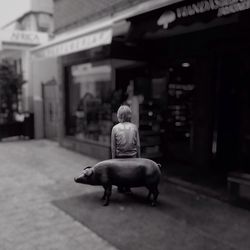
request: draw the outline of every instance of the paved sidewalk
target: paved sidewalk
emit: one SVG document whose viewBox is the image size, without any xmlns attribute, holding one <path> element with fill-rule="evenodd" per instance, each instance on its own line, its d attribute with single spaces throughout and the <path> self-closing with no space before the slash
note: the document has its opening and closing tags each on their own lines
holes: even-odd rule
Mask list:
<svg viewBox="0 0 250 250">
<path fill-rule="evenodd" d="M 72 178 L 82 170 L 83 166 L 92 165 L 98 160 L 62 148 L 55 142 L 43 140 L 29 141 L 5 142 L 0 143 L 0 205 L 0 250 L 98 250 L 117 250 L 116 248 L 85 226 L 55 206 L 51 201 L 62 200 L 83 195 L 101 192 L 99 187 L 75 184 Z M 105 218 L 109 218 L 109 214 L 116 209 L 115 202 L 122 202 L 123 211 L 134 210 L 133 216 L 142 220 L 140 225 L 153 229 L 149 217 L 153 220 L 155 225 L 164 225 L 158 238 L 154 238 L 152 243 L 160 249 L 163 244 L 159 239 L 163 239 L 169 250 L 210 250 L 214 249 L 223 250 L 250 250 L 250 212 L 213 199 L 199 196 L 193 193 L 184 192 L 167 183 L 163 183 L 160 188 L 160 206 L 152 210 L 139 203 L 126 203 L 128 198 L 115 194 L 112 198 L 114 205 L 104 210 L 97 208 L 101 215 L 106 214 Z M 123 226 L 124 230 L 131 230 L 128 226 Z M 139 234 L 138 241 L 144 241 Z M 132 218 L 122 218 L 126 221 Z"/>
<path fill-rule="evenodd" d="M 79 186 L 74 184 L 73 177 L 81 171 L 83 165 L 93 164 L 95 160 L 67 150 L 57 146 L 58 143 L 42 140 L 40 141 L 29 141 L 7 142 L 0 143 L 0 174 L 1 178 L 0 185 L 0 202 L 1 206 L 0 215 L 0 249 L 3 250 L 67 250 L 114 250 L 115 248 L 110 245 L 91 231 L 51 204 L 52 200 L 70 196 L 71 192 L 75 195 L 82 192 Z M 58 192 L 60 186 L 65 188 Z"/>
</svg>

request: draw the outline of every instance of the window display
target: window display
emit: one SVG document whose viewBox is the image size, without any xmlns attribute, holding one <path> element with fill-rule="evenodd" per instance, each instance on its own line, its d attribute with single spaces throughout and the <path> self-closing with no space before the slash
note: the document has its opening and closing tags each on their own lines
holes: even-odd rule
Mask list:
<svg viewBox="0 0 250 250">
<path fill-rule="evenodd" d="M 162 141 L 162 134 L 164 130 L 163 127 L 162 104 L 160 99 L 146 99 L 140 106 L 140 125 L 139 129 L 141 138 L 141 153 L 144 157 L 153 159 L 154 158 L 161 158 L 162 156 L 162 147 L 161 149 Z"/>
<path fill-rule="evenodd" d="M 71 66 L 71 78 L 69 83 L 68 104 L 69 102 L 68 115 L 68 127 L 67 134 L 76 137 L 77 139 L 91 141 L 109 145 L 110 141 L 110 132 L 113 126 L 111 100 L 112 91 L 111 84 L 111 66 L 106 64 L 104 65 L 82 64 Z"/>
<path fill-rule="evenodd" d="M 182 156 L 182 157 L 187 159 L 189 154 L 191 155 L 193 148 L 193 109 L 194 97 L 195 85 L 193 81 L 193 67 L 188 63 L 183 63 L 182 65 L 178 65 L 169 68 L 168 90 L 167 107 L 167 134 L 168 150 L 170 154 Z"/>
<path fill-rule="evenodd" d="M 122 94 L 123 92 L 123 98 L 119 98 L 122 102 L 130 106 L 132 110 L 132 122 L 136 124 L 139 128 L 140 139 L 141 143 L 141 156 L 147 158 L 154 159 L 158 159 L 162 157 L 162 135 L 164 131 L 163 116 L 162 112 L 164 108 L 163 101 L 166 91 L 166 80 L 164 76 L 152 77 L 149 68 L 145 66 L 120 69 L 116 72 L 116 83 L 120 88 Z"/>
</svg>

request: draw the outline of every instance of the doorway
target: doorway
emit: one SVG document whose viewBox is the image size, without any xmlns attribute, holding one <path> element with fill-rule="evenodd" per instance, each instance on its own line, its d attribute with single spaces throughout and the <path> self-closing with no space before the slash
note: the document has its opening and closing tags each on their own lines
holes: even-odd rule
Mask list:
<svg viewBox="0 0 250 250">
<path fill-rule="evenodd" d="M 44 132 L 45 138 L 50 139 L 56 139 L 57 135 L 57 101 L 56 91 L 57 85 L 55 80 L 54 79 L 52 80 L 47 82 L 43 84 L 42 85 L 43 98 L 44 108 Z"/>
<path fill-rule="evenodd" d="M 217 163 L 220 167 L 219 168 L 225 175 L 230 171 L 239 171 L 250 172 L 249 164 L 250 162 L 249 152 L 250 146 L 249 126 L 250 122 L 249 116 L 250 112 L 250 91 L 249 84 L 250 76 L 249 71 L 250 67 L 249 60 L 249 51 L 245 51 L 244 53 L 229 53 L 223 56 L 220 68 L 220 84 L 218 113 L 218 129 L 217 152 Z"/>
</svg>

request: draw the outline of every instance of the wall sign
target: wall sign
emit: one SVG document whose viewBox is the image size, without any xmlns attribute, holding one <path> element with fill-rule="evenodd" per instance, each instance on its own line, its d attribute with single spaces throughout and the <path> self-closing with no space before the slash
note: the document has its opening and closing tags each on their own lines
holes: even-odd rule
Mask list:
<svg viewBox="0 0 250 250">
<path fill-rule="evenodd" d="M 43 32 L 36 32 L 26 31 L 12 30 L 14 31 L 2 30 L 4 31 L 0 31 L 0 41 L 3 43 L 17 44 L 24 45 L 37 45 L 42 44 L 48 41 L 48 34 Z"/>
<path fill-rule="evenodd" d="M 216 17 L 220 17 L 250 9 L 250 0 L 208 0 L 204 1 L 198 1 L 188 5 L 178 7 L 172 10 L 168 10 L 163 13 L 157 21 L 158 26 L 163 26 L 166 30 L 169 26 L 169 24 L 174 23 L 176 20 L 194 16 L 200 14 L 208 12 L 216 12 Z"/>
</svg>

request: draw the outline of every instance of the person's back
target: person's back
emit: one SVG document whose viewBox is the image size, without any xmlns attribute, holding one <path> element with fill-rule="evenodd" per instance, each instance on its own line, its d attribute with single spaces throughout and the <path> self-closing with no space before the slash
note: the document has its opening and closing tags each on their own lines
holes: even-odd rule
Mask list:
<svg viewBox="0 0 250 250">
<path fill-rule="evenodd" d="M 121 158 L 138 157 L 139 153 L 138 152 L 138 147 L 140 147 L 139 142 L 139 136 L 137 126 L 132 123 L 128 122 L 124 122 L 118 124 L 113 127 L 112 132 L 113 143 L 112 143 L 114 147 L 113 158 Z"/>
<path fill-rule="evenodd" d="M 115 125 L 112 129 L 111 138 L 111 148 L 112 158 L 129 158 L 140 157 L 140 142 L 138 129 L 136 125 L 132 123 L 131 122 L 132 113 L 130 108 L 125 105 L 121 105 L 117 112 L 117 116 L 119 123 Z"/>
</svg>

